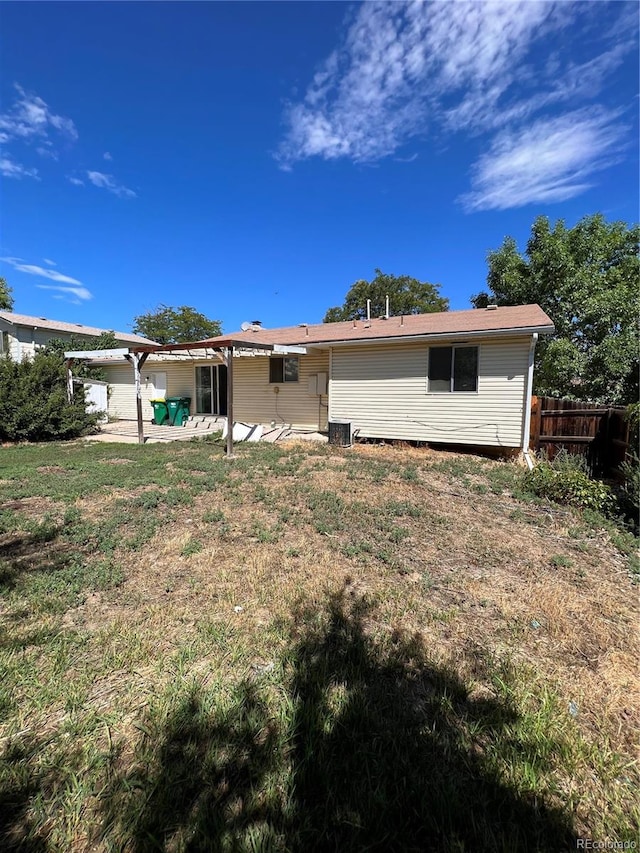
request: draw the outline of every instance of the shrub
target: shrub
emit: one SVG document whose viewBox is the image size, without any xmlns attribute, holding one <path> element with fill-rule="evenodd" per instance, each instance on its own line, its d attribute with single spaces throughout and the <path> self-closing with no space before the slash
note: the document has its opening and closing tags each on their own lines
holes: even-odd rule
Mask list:
<svg viewBox="0 0 640 853">
<path fill-rule="evenodd" d="M 75 438 L 94 429 L 99 415 L 86 413 L 84 390 L 77 387 L 73 402 L 69 403 L 67 399 L 66 370 L 59 356 L 39 352 L 33 359 L 15 362 L 7 357 L 0 359 L 0 439 L 12 441 L 40 441 Z"/>
<path fill-rule="evenodd" d="M 538 496 L 560 503 L 583 509 L 590 509 L 605 515 L 613 515 L 616 509 L 616 501 L 610 487 L 599 481 L 591 479 L 585 470 L 585 459 L 561 453 L 553 461 L 543 460 L 532 470 L 523 475 L 523 484 L 524 489 Z"/>
<path fill-rule="evenodd" d="M 624 511 L 638 526 L 640 513 L 640 458 L 637 453 L 633 453 L 619 466 L 624 479 L 621 489 L 621 503 Z"/>
</svg>

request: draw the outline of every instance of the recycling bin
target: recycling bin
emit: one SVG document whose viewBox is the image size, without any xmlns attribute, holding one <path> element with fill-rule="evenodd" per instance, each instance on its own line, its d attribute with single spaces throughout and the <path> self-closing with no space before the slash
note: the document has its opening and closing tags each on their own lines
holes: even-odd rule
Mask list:
<svg viewBox="0 0 640 853">
<path fill-rule="evenodd" d="M 166 400 L 170 424 L 176 426 L 183 426 L 190 414 L 190 408 L 191 398 L 187 397 L 168 397 Z"/>
<path fill-rule="evenodd" d="M 157 425 L 161 425 L 169 422 L 169 413 L 166 400 L 162 399 L 149 400 L 154 412 L 154 416 L 152 422 Z"/>
</svg>

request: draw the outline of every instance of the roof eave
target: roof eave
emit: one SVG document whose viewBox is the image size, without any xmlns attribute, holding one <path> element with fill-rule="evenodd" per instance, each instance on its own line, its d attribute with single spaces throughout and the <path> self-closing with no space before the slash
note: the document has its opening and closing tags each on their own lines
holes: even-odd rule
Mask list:
<svg viewBox="0 0 640 853">
<path fill-rule="evenodd" d="M 376 336 L 364 338 L 329 340 L 308 341 L 305 345 L 309 348 L 321 346 L 345 346 L 361 344 L 411 342 L 429 340 L 444 340 L 473 338 L 514 337 L 529 336 L 535 333 L 540 334 L 552 334 L 555 330 L 554 326 L 545 325 L 536 326 L 502 329 L 428 333 L 427 332 L 408 335 L 400 335 L 380 337 Z"/>
</svg>

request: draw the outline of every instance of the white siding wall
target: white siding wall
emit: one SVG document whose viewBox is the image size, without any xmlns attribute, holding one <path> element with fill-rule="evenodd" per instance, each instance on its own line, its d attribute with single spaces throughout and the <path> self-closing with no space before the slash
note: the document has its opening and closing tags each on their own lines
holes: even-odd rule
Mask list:
<svg viewBox="0 0 640 853">
<path fill-rule="evenodd" d="M 3 347 L 0 352 L 4 351 L 5 346 L 8 350 L 11 358 L 17 361 L 26 358 L 32 358 L 36 352 L 42 349 L 53 339 L 67 341 L 74 337 L 78 339 L 90 339 L 91 336 L 74 333 L 29 327 L 29 326 L 17 326 L 0 319 L 0 332 L 4 333 L 2 339 Z M 125 342 L 122 346 L 128 346 Z"/>
<path fill-rule="evenodd" d="M 269 384 L 269 358 L 262 356 L 242 356 L 234 359 L 234 420 L 239 421 L 268 424 L 272 421 L 289 424 L 301 429 L 326 429 L 328 396 L 311 396 L 308 391 L 308 380 L 311 375 L 323 372 L 329 374 L 329 351 L 318 351 L 310 354 L 299 356 L 299 382 Z M 276 395 L 274 388 L 280 389 Z"/>
<path fill-rule="evenodd" d="M 478 393 L 427 393 L 428 346 L 424 344 L 382 344 L 332 348 L 329 418 L 350 420 L 361 437 L 418 440 L 462 444 L 519 447 L 521 443 L 530 337 L 479 343 Z M 448 345 L 444 340 L 437 345 Z"/>
<path fill-rule="evenodd" d="M 15 360 L 20 360 L 33 357 L 36 351 L 44 347 L 52 338 L 56 337 L 65 338 L 64 334 L 57 335 L 53 333 L 21 326 L 15 327 L 11 325 L 8 328 L 9 350 L 11 358 Z"/>
</svg>

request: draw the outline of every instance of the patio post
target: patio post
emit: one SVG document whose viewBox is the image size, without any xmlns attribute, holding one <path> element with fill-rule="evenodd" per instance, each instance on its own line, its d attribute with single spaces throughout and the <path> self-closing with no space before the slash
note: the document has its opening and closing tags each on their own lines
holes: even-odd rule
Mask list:
<svg viewBox="0 0 640 853">
<path fill-rule="evenodd" d="M 226 454 L 228 459 L 233 458 L 233 355 L 234 349 L 232 344 L 226 349 L 227 373 L 227 431 Z"/>
</svg>

